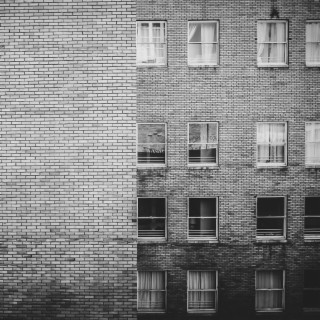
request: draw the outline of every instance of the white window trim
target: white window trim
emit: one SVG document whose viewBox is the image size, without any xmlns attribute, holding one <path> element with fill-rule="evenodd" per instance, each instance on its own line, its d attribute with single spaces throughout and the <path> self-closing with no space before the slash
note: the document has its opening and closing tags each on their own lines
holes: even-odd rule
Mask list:
<svg viewBox="0 0 320 320">
<path fill-rule="evenodd" d="M 187 226 L 187 230 L 188 240 L 202 241 L 205 240 L 213 240 L 218 241 L 219 231 L 219 197 L 188 197 L 187 201 L 188 209 Z M 215 219 L 216 221 L 216 236 L 214 237 L 205 237 L 201 236 L 197 237 L 193 236 L 189 236 L 189 228 L 190 210 L 189 199 L 216 199 L 216 217 L 212 217 L 211 219 Z"/>
<path fill-rule="evenodd" d="M 260 121 L 256 123 L 256 160 L 257 168 L 279 168 L 286 167 L 288 162 L 287 158 L 288 140 L 288 127 L 287 122 L 268 122 L 270 121 L 262 122 Z M 266 124 L 284 124 L 285 126 L 285 133 L 286 141 L 284 145 L 284 162 L 282 163 L 259 163 L 258 160 L 258 124 L 261 124 L 259 123 Z"/>
<path fill-rule="evenodd" d="M 320 67 L 320 61 L 315 63 L 309 62 L 308 63 L 307 58 L 305 54 L 305 58 L 306 66 L 309 67 Z M 320 20 L 306 20 L 306 26 L 309 23 L 319 23 L 320 25 Z M 306 37 L 306 32 L 305 35 Z M 306 43 L 307 45 L 307 40 Z"/>
<path fill-rule="evenodd" d="M 218 310 L 218 271 L 216 270 L 188 270 L 187 273 L 187 312 L 190 313 L 216 313 Z M 215 309 L 189 309 L 189 275 L 190 271 L 193 272 L 213 272 L 215 273 L 216 281 L 216 289 L 210 290 L 215 292 Z"/>
<path fill-rule="evenodd" d="M 260 313 L 271 312 L 283 312 L 285 309 L 285 270 L 279 270 L 261 269 L 255 271 L 255 308 L 256 312 Z M 282 285 L 283 288 L 281 289 L 270 289 L 270 291 L 279 290 L 283 291 L 282 292 L 282 308 L 275 308 L 261 309 L 257 309 L 257 291 L 260 290 L 265 290 L 263 289 L 257 289 L 257 273 L 260 271 L 281 271 L 283 272 Z"/>
<path fill-rule="evenodd" d="M 192 67 L 205 66 L 218 66 L 220 61 L 220 46 L 219 27 L 219 20 L 190 20 L 189 22 L 188 20 L 187 33 L 187 54 L 188 66 Z M 216 23 L 217 27 L 217 42 L 212 42 L 212 44 L 216 44 L 217 46 L 217 63 L 191 63 L 189 57 L 189 43 L 190 45 L 189 38 L 189 24 L 192 23 Z"/>
<path fill-rule="evenodd" d="M 149 37 L 152 29 L 152 27 L 150 27 L 150 24 L 155 23 L 164 23 L 165 29 L 165 35 L 164 39 L 165 43 L 165 62 L 163 63 L 139 63 L 136 57 L 136 65 L 139 67 L 166 67 L 168 58 L 167 57 L 168 52 L 167 47 L 167 21 L 161 20 L 138 20 L 140 21 L 136 21 L 136 48 L 138 48 L 138 24 L 143 23 L 148 23 L 149 25 Z"/>
<path fill-rule="evenodd" d="M 303 307 L 303 311 L 308 312 L 318 312 L 316 313 L 320 312 L 320 306 L 319 308 L 315 308 Z M 303 290 L 303 295 L 305 291 L 320 291 L 320 287 L 318 288 L 305 288 L 305 284 L 304 283 Z M 304 270 L 304 275 L 305 277 L 305 272 L 308 271 L 316 271 L 320 272 L 320 270 L 318 269 L 308 269 Z"/>
<path fill-rule="evenodd" d="M 141 123 L 137 123 L 136 126 L 136 164 L 138 168 L 157 168 L 162 167 L 162 168 L 167 166 L 167 124 L 163 122 L 143 122 Z M 139 145 L 138 140 L 138 129 L 139 125 L 151 125 L 164 125 L 165 127 L 165 162 L 164 164 L 160 163 L 154 163 L 156 164 L 150 163 L 151 164 L 146 163 L 140 164 L 138 162 L 138 149 Z"/>
<path fill-rule="evenodd" d="M 137 312 L 140 314 L 144 313 L 151 314 L 149 313 L 161 314 L 166 313 L 167 307 L 167 271 L 159 270 L 139 270 L 141 271 L 137 271 Z M 139 290 L 138 286 L 139 280 L 139 272 L 164 272 L 165 289 L 162 291 L 165 291 L 165 309 L 161 311 L 159 310 L 151 310 L 150 308 L 150 311 L 146 310 L 139 310 Z"/>
<path fill-rule="evenodd" d="M 259 241 L 267 241 L 267 242 L 275 240 L 277 241 L 280 240 L 285 240 L 287 235 L 287 197 L 285 196 L 257 196 L 256 199 L 256 239 Z M 257 235 L 258 227 L 258 199 L 260 199 L 261 198 L 268 198 L 266 199 L 273 198 L 283 198 L 284 200 L 284 214 L 282 218 L 283 218 L 283 235 L 281 236 L 259 236 Z M 272 216 L 269 218 L 279 218 L 280 220 L 280 216 Z"/>
<path fill-rule="evenodd" d="M 320 125 L 320 121 L 306 121 L 305 124 L 305 167 L 308 168 L 316 168 L 320 167 L 320 161 L 318 162 L 312 163 L 308 163 L 307 160 L 306 156 L 307 144 L 307 129 L 306 131 L 307 124 L 312 124 L 316 123 Z"/>
<path fill-rule="evenodd" d="M 288 67 L 288 60 L 289 44 L 289 40 L 288 35 L 289 37 L 288 26 L 288 20 L 284 20 L 276 19 L 277 20 L 269 19 L 263 19 L 257 21 L 257 66 L 260 67 Z M 269 22 L 273 22 L 273 23 L 277 22 L 281 23 L 285 23 L 286 27 L 286 37 L 287 41 L 282 43 L 286 45 L 285 48 L 285 63 L 264 63 L 258 62 L 259 43 L 258 32 L 258 24 L 261 23 L 267 23 Z M 276 42 L 279 43 L 281 42 Z"/>
<path fill-rule="evenodd" d="M 149 242 L 166 241 L 167 237 L 167 198 L 163 197 L 137 197 L 137 239 L 142 242 Z M 139 229 L 138 231 L 139 221 L 139 212 L 138 207 L 140 198 L 141 199 L 164 199 L 165 201 L 165 217 L 163 218 L 165 221 L 165 236 L 163 237 L 139 237 L 138 235 Z"/>
<path fill-rule="evenodd" d="M 308 234 L 305 233 L 306 231 L 305 225 L 304 227 L 304 239 L 307 240 L 320 240 L 320 232 L 318 235 Z M 305 222 L 305 218 L 309 217 L 314 218 L 319 218 L 320 220 L 320 207 L 319 209 L 319 215 L 315 216 L 306 216 L 306 210 L 304 210 L 304 224 Z M 316 196 L 306 196 L 304 200 L 304 208 L 306 208 L 306 198 L 320 198 L 320 196 L 314 195 Z"/>
<path fill-rule="evenodd" d="M 193 167 L 201 167 L 205 166 L 205 167 L 209 166 L 214 167 L 218 167 L 219 165 L 219 122 L 215 121 L 200 121 L 198 122 L 188 122 L 187 127 L 187 160 L 188 166 Z M 202 144 L 200 143 L 191 143 L 189 142 L 190 134 L 189 136 L 190 130 L 190 125 L 192 124 L 217 124 L 217 138 L 218 140 L 216 146 L 216 162 L 214 163 L 207 162 L 191 163 L 189 161 L 189 145 L 196 144 Z M 214 146 L 214 143 L 202 143 L 205 144 L 213 144 Z"/>
</svg>

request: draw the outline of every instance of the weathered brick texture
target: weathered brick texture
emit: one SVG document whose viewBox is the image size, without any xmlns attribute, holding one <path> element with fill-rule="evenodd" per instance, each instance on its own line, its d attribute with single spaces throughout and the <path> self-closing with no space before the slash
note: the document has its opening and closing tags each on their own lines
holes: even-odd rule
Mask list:
<svg viewBox="0 0 320 320">
<path fill-rule="evenodd" d="M 306 314 L 302 312 L 303 269 L 320 269 L 319 242 L 306 242 L 303 237 L 304 217 L 304 196 L 320 196 L 319 169 L 306 169 L 304 162 L 305 121 L 320 120 L 320 85 L 319 68 L 309 68 L 305 66 L 305 20 L 320 19 L 320 2 L 315 0 L 242 1 L 203 1 L 191 0 L 185 1 L 137 0 L 137 20 L 167 20 L 168 40 L 168 67 L 139 67 L 137 71 L 137 95 L 138 122 L 167 122 L 168 140 L 168 167 L 155 169 L 138 169 L 138 197 L 166 197 L 168 204 L 168 238 L 166 243 L 138 243 L 138 270 L 168 270 L 168 305 L 166 315 L 139 315 L 139 319 L 192 319 L 213 318 L 227 320 L 238 319 L 256 319 L 255 304 L 255 269 L 282 269 L 286 271 L 285 288 L 285 308 L 284 312 L 257 317 L 261 319 L 318 319 L 319 315 Z M 289 21 L 289 66 L 285 68 L 258 68 L 256 63 L 257 45 L 257 19 L 270 19 L 273 3 L 281 18 Z M 220 20 L 220 64 L 216 67 L 187 67 L 187 26 L 188 20 Z M 256 125 L 257 121 L 285 121 L 288 125 L 288 166 L 282 169 L 256 169 Z M 219 121 L 219 165 L 217 169 L 187 167 L 187 123 L 193 121 Z M 287 243 L 262 244 L 256 242 L 256 196 L 287 196 Z M 207 241 L 196 243 L 187 240 L 187 197 L 219 197 L 219 243 L 211 243 Z M 187 270 L 219 270 L 219 305 L 217 315 L 187 314 Z"/>
<path fill-rule="evenodd" d="M 135 1 L 37 0 L 1 1 L 0 51 L 1 71 L 0 85 L 1 89 L 0 116 L 1 127 L 0 154 L 1 163 L 0 248 L 0 319 L 136 319 L 136 277 L 135 204 L 136 190 L 135 157 L 136 87 L 135 48 Z"/>
</svg>

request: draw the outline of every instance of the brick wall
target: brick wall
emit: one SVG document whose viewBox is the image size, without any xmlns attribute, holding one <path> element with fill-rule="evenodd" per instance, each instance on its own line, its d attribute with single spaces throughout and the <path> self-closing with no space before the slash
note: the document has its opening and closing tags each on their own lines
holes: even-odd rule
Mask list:
<svg viewBox="0 0 320 320">
<path fill-rule="evenodd" d="M 135 60 L 135 0 L 115 1 L 58 0 L 52 1 L 28 0 L 22 1 L 6 1 L 1 3 L 0 51 L 1 69 L 1 104 L 0 109 L 1 135 L 0 148 L 1 168 L 0 272 L 1 278 L 0 301 L 0 319 L 135 319 L 136 297 L 136 282 L 135 203 L 135 117 L 136 113 Z"/>
<path fill-rule="evenodd" d="M 140 314 L 138 319 L 193 319 L 212 318 L 212 315 L 187 314 L 187 270 L 217 270 L 219 274 L 219 297 L 217 319 L 255 319 L 255 269 L 285 269 L 285 311 L 264 317 L 259 315 L 259 319 L 317 319 L 318 315 L 307 314 L 302 312 L 303 270 L 320 268 L 319 242 L 305 242 L 303 237 L 304 219 L 304 196 L 320 196 L 319 181 L 319 169 L 306 169 L 304 161 L 305 121 L 320 120 L 319 103 L 319 68 L 306 68 L 305 63 L 305 20 L 320 19 L 320 1 L 282 0 L 273 2 L 279 14 L 279 19 L 289 20 L 289 66 L 284 68 L 258 68 L 256 63 L 257 45 L 257 19 L 270 19 L 273 1 L 182 1 L 138 0 L 137 20 L 167 20 L 168 41 L 168 67 L 139 67 L 137 71 L 138 95 L 138 122 L 167 122 L 168 142 L 168 164 L 166 168 L 149 169 L 143 168 L 138 169 L 138 197 L 166 197 L 168 205 L 168 240 L 164 243 L 138 243 L 138 270 L 166 270 L 168 274 L 168 293 L 167 314 L 152 316 Z M 220 64 L 216 67 L 187 67 L 187 20 L 212 20 L 220 22 Z M 281 169 L 256 169 L 256 125 L 257 121 L 286 121 L 288 128 L 288 165 Z M 219 121 L 219 168 L 192 168 L 187 166 L 187 123 L 193 121 Z M 256 196 L 287 196 L 287 239 L 285 243 L 260 243 L 256 241 Z M 219 197 L 219 243 L 212 243 L 208 241 L 192 242 L 187 239 L 187 197 Z"/>
</svg>

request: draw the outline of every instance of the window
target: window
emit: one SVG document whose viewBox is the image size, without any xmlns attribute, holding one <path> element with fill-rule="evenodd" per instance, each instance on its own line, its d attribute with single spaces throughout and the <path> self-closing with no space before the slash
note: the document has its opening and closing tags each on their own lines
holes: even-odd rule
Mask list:
<svg viewBox="0 0 320 320">
<path fill-rule="evenodd" d="M 266 238 L 266 237 L 273 238 L 285 238 L 285 197 L 257 197 L 257 237 Z"/>
<path fill-rule="evenodd" d="M 304 275 L 304 284 L 303 303 L 304 309 L 311 310 L 320 311 L 320 270 L 305 270 Z"/>
<path fill-rule="evenodd" d="M 166 273 L 161 271 L 139 271 L 138 274 L 138 312 L 164 312 L 166 308 Z"/>
<path fill-rule="evenodd" d="M 188 65 L 217 65 L 219 61 L 218 60 L 219 50 L 218 27 L 218 21 L 190 21 L 188 24 Z"/>
<path fill-rule="evenodd" d="M 212 123 L 189 123 L 188 128 L 188 164 L 212 164 L 216 165 L 218 156 L 218 125 L 217 121 Z"/>
<path fill-rule="evenodd" d="M 258 21 L 257 29 L 258 45 L 258 51 L 257 58 L 258 66 L 267 66 L 265 67 L 274 66 L 286 66 L 288 63 L 288 45 L 287 34 L 288 34 L 286 21 L 277 21 L 271 20 L 269 21 Z"/>
<path fill-rule="evenodd" d="M 213 271 L 188 271 L 188 312 L 212 312 L 216 311 L 217 307 L 217 272 Z"/>
<path fill-rule="evenodd" d="M 305 223 L 304 232 L 305 238 L 319 238 L 320 240 L 320 197 L 306 197 L 305 200 Z"/>
<path fill-rule="evenodd" d="M 320 66 L 320 21 L 307 21 L 306 26 L 306 65 L 309 66 Z"/>
<path fill-rule="evenodd" d="M 284 271 L 256 271 L 256 311 L 282 311 L 284 308 Z"/>
<path fill-rule="evenodd" d="M 147 124 L 138 124 L 138 132 L 137 161 L 138 165 L 157 166 L 162 165 L 164 166 L 166 162 L 166 124 L 149 123 Z"/>
<path fill-rule="evenodd" d="M 306 164 L 307 166 L 311 166 L 320 165 L 320 122 L 307 122 L 305 127 L 306 131 L 305 141 L 306 145 Z"/>
<path fill-rule="evenodd" d="M 189 227 L 188 234 L 189 238 L 217 238 L 217 211 L 218 213 L 217 204 L 217 198 L 189 198 Z"/>
<path fill-rule="evenodd" d="M 286 123 L 257 123 L 257 165 L 261 167 L 272 166 L 286 166 L 287 150 L 287 140 Z"/>
<path fill-rule="evenodd" d="M 166 239 L 166 198 L 138 198 L 138 238 L 153 239 Z"/>
<path fill-rule="evenodd" d="M 166 41 L 166 22 L 162 21 L 138 21 L 137 24 L 137 65 L 166 65 L 167 48 Z"/>
</svg>

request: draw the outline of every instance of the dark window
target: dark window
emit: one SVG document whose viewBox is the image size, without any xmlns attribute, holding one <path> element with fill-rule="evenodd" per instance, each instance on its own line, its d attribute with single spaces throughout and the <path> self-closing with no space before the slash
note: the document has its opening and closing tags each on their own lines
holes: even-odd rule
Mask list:
<svg viewBox="0 0 320 320">
<path fill-rule="evenodd" d="M 315 309 L 320 309 L 320 270 L 305 270 L 304 275 L 304 287 L 303 304 L 304 308 Z"/>
<path fill-rule="evenodd" d="M 320 237 L 320 197 L 306 197 L 305 200 L 305 236 L 314 237 Z"/>
</svg>

